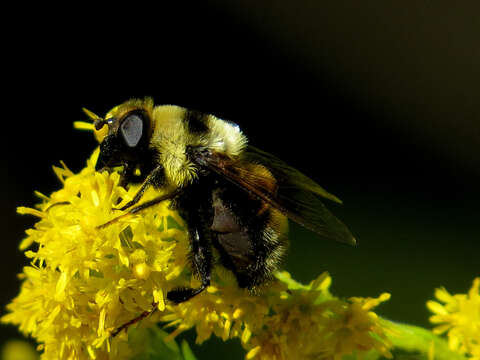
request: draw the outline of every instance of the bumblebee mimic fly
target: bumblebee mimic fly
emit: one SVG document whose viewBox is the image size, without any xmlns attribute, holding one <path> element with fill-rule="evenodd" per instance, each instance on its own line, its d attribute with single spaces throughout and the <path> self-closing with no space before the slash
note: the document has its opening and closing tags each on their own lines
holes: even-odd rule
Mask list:
<svg viewBox="0 0 480 360">
<path fill-rule="evenodd" d="M 132 99 L 114 108 L 103 119 L 85 109 L 98 133 L 102 133 L 99 157 L 96 166 L 97 171 L 110 170 L 121 166 L 121 177 L 124 185 L 136 182 L 142 184 L 133 199 L 121 209 L 134 213 L 169 199 L 172 207 L 184 220 L 189 233 L 192 271 L 200 277 L 201 285 L 197 288 L 184 288 L 171 290 L 167 295 L 168 299 L 176 303 L 184 302 L 203 291 L 210 284 L 215 248 L 220 263 L 234 274 L 240 287 L 254 289 L 267 282 L 278 268 L 288 246 L 287 230 L 288 218 L 325 237 L 354 245 L 356 241 L 345 225 L 330 213 L 319 198 L 324 198 L 340 203 L 339 199 L 322 188 L 317 183 L 279 159 L 249 144 L 246 137 L 235 123 L 219 119 L 215 116 L 170 105 L 155 106 L 150 98 L 142 100 Z M 162 195 L 146 202 L 141 202 L 143 194 L 149 186 L 163 190 Z"/>
</svg>

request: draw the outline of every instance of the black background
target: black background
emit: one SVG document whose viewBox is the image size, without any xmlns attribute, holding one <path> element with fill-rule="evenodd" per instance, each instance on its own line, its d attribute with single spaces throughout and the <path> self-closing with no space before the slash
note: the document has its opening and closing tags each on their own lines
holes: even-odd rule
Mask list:
<svg viewBox="0 0 480 360">
<path fill-rule="evenodd" d="M 10 14 L 16 25 L 7 29 L 3 52 L 2 151 L 2 262 L 2 307 L 18 293 L 19 283 L 15 276 L 26 262 L 17 248 L 25 229 L 33 225 L 32 217 L 15 215 L 17 205 L 35 205 L 34 189 L 47 194 L 61 187 L 50 168 L 63 160 L 74 171 L 80 170 L 96 144 L 90 133 L 73 130 L 72 121 L 85 119 L 81 106 L 100 114 L 131 97 L 153 96 L 157 104 L 175 104 L 207 112 L 238 123 L 253 144 L 280 157 L 313 178 L 344 201 L 344 206 L 329 206 L 348 225 L 360 241 L 357 249 L 319 239 L 304 229 L 292 226 L 290 255 L 286 266 L 298 280 L 307 282 L 327 269 L 333 276 L 333 292 L 340 296 L 378 296 L 382 291 L 392 292 L 392 299 L 377 312 L 393 319 L 428 327 L 428 313 L 424 303 L 433 296 L 433 289 L 442 285 L 453 292 L 465 292 L 479 272 L 478 185 L 480 176 L 478 91 L 480 54 L 478 48 L 479 23 L 475 18 L 479 5 L 462 4 L 453 10 L 449 2 L 394 4 L 378 0 L 366 2 L 261 2 L 210 2 L 200 5 L 151 7 L 145 4 L 117 5 L 106 12 L 93 8 L 62 9 L 44 6 Z M 209 351 L 233 349 L 216 341 L 194 351 L 205 359 Z M 17 336 L 14 327 L 0 328 L 0 341 Z"/>
</svg>

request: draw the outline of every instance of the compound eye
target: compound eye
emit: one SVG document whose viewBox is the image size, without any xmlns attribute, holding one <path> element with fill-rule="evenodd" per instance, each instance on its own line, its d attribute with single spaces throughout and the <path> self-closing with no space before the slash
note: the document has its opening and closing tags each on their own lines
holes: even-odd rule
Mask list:
<svg viewBox="0 0 480 360">
<path fill-rule="evenodd" d="M 133 148 L 137 146 L 142 136 L 143 132 L 143 121 L 142 117 L 138 114 L 130 114 L 123 120 L 120 126 L 120 132 L 125 142 L 128 147 Z"/>
</svg>

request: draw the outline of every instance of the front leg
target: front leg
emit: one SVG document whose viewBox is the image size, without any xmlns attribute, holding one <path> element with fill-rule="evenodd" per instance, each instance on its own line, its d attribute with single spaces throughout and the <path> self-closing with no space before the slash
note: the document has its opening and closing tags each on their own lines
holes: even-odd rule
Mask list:
<svg viewBox="0 0 480 360">
<path fill-rule="evenodd" d="M 135 195 L 134 198 L 118 210 L 125 210 L 131 207 L 139 202 L 143 196 L 146 190 L 152 185 L 156 187 L 160 187 L 164 185 L 165 181 L 164 170 L 163 166 L 159 165 L 153 169 L 147 177 L 140 188 Z"/>
<path fill-rule="evenodd" d="M 132 183 L 134 178 L 134 170 L 135 170 L 134 166 L 132 166 L 130 162 L 126 162 L 123 164 L 123 168 L 121 174 L 120 181 L 119 185 L 125 188 L 128 184 Z"/>
</svg>

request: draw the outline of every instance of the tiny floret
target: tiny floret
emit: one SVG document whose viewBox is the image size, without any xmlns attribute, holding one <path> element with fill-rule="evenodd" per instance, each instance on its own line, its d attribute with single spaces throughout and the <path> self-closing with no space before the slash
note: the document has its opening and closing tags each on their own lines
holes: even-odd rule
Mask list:
<svg viewBox="0 0 480 360">
<path fill-rule="evenodd" d="M 472 286 L 467 294 L 451 294 L 443 287 L 436 290 L 435 295 L 437 301 L 432 300 L 427 302 L 427 306 L 434 315 L 430 316 L 430 321 L 437 326 L 432 330 L 438 334 L 442 334 L 446 333 L 448 337 L 448 342 L 450 349 L 470 356 L 469 359 L 480 360 L 480 277 L 475 279 Z"/>
</svg>

